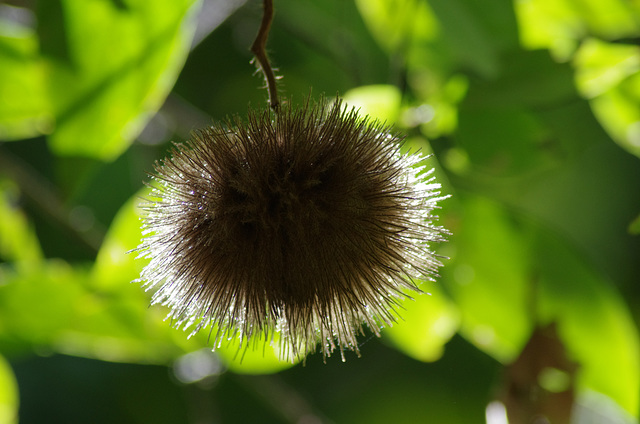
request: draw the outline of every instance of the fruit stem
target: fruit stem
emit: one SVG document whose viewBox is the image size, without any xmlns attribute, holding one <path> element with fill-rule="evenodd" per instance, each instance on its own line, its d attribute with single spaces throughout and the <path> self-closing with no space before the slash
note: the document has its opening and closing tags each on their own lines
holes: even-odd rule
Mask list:
<svg viewBox="0 0 640 424">
<path fill-rule="evenodd" d="M 261 25 L 253 43 L 251 49 L 265 78 L 269 95 L 269 104 L 272 110 L 277 112 L 279 108 L 279 103 L 275 76 L 268 57 L 266 53 L 265 48 L 274 14 L 273 4 L 273 0 L 264 0 L 263 5 L 263 15 Z"/>
</svg>

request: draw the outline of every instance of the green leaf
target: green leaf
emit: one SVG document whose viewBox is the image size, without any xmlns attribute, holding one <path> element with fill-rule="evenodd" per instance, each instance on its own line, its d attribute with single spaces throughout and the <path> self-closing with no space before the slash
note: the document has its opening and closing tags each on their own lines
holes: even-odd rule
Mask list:
<svg viewBox="0 0 640 424">
<path fill-rule="evenodd" d="M 445 81 L 440 84 L 434 84 L 431 88 L 424 87 L 426 93 L 421 93 L 424 97 L 424 103 L 418 106 L 413 112 L 411 108 L 403 116 L 408 127 L 411 127 L 421 123 L 420 128 L 423 134 L 430 138 L 437 138 L 445 134 L 448 135 L 454 132 L 458 124 L 458 104 L 463 100 L 467 93 L 469 82 L 465 76 L 458 74 L 450 77 Z M 412 117 L 416 110 L 419 112 L 418 119 Z M 424 80 L 430 79 L 427 75 Z"/>
<path fill-rule="evenodd" d="M 609 396 L 633 416 L 638 416 L 640 381 L 640 344 L 636 327 L 624 301 L 611 285 L 586 264 L 576 253 L 560 240 L 541 234 L 535 246 L 536 264 L 534 272 L 538 275 L 539 299 L 538 313 L 542 322 L 557 322 L 560 335 L 573 360 L 579 362 L 578 386 L 580 390 L 590 389 Z"/>
<path fill-rule="evenodd" d="M 44 70 L 38 54 L 38 43 L 35 31 L 0 18 L 0 140 L 7 141 L 27 138 L 50 132 L 53 120 L 48 105 L 44 82 Z"/>
<path fill-rule="evenodd" d="M 142 232 L 141 228 L 143 213 L 141 205 L 149 195 L 150 189 L 142 189 L 123 204 L 114 218 L 101 246 L 92 269 L 91 278 L 93 285 L 102 290 L 117 290 L 117 287 L 128 286 L 130 282 L 139 278 L 141 270 L 148 261 L 141 259 L 136 259 L 137 255 L 135 251 L 142 239 Z"/>
<path fill-rule="evenodd" d="M 459 313 L 456 307 L 444 295 L 433 282 L 422 282 L 419 287 L 427 293 L 414 295 L 415 299 L 406 299 L 402 301 L 399 311 L 401 318 L 389 328 L 383 330 L 383 337 L 388 338 L 394 346 L 407 355 L 421 361 L 430 362 L 438 360 L 444 352 L 444 346 L 457 331 L 459 324 Z"/>
<path fill-rule="evenodd" d="M 27 269 L 5 273 L 5 283 L 0 288 L 0 344 L 4 352 L 21 350 L 32 347 L 51 349 L 60 335 L 74 324 L 75 310 L 82 302 L 83 291 L 79 282 L 79 277 L 68 264 L 60 260 L 55 260 L 50 262 L 38 264 Z"/>
<path fill-rule="evenodd" d="M 61 259 L 42 261 L 37 241 L 21 214 L 12 208 L 6 196 L 0 196 L 0 237 L 3 253 L 15 266 L 2 269 L 0 291 L 0 344 L 5 352 L 20 352 L 30 349 L 42 349 L 112 361 L 155 363 L 166 363 L 184 352 L 186 347 L 173 342 L 173 330 L 162 320 L 166 314 L 162 309 L 149 309 L 149 296 L 137 285 L 130 282 L 138 276 L 133 255 L 126 256 L 130 240 L 141 238 L 134 199 L 126 205 L 123 212 L 114 220 L 115 234 L 108 235 L 93 272 L 89 273 L 85 267 L 73 267 Z M 131 220 L 136 222 L 129 226 Z"/>
<path fill-rule="evenodd" d="M 0 355 L 0 424 L 13 424 L 18 423 L 18 389 L 17 382 L 10 366 L 4 358 Z"/>
<path fill-rule="evenodd" d="M 509 215 L 495 203 L 479 197 L 462 197 L 457 194 L 456 199 L 462 202 L 457 211 L 449 211 L 449 219 L 460 224 L 450 229 L 454 234 L 442 253 L 452 258 L 442 270 L 443 282 L 460 312 L 461 322 L 461 334 L 479 348 L 501 361 L 507 362 L 515 358 L 528 339 L 533 323 L 527 312 L 530 308 L 529 301 L 529 277 L 527 272 L 530 266 L 530 248 L 520 235 L 521 227 L 510 219 Z M 456 213 L 461 215 L 453 217 Z"/>
<path fill-rule="evenodd" d="M 611 0 L 604 2 L 597 0 L 530 0 L 514 2 L 523 47 L 531 49 L 547 48 L 551 50 L 556 57 L 567 59 L 572 55 L 580 40 L 588 34 L 595 35 L 605 39 L 613 39 L 637 35 L 640 29 L 637 18 L 639 10 L 629 2 L 622 0 Z"/>
<path fill-rule="evenodd" d="M 638 101 L 640 101 L 640 74 L 639 72 L 614 89 L 590 102 L 594 112 L 602 125 L 613 140 L 630 153 L 640 157 L 640 107 L 638 107 Z"/>
<path fill-rule="evenodd" d="M 52 150 L 59 155 L 81 155 L 107 160 L 113 159 L 123 152 L 142 129 L 151 114 L 159 108 L 174 83 L 186 57 L 195 26 L 193 22 L 199 6 L 198 0 L 162 0 L 150 2 L 142 0 L 111 2 L 96 0 L 61 0 L 52 2 L 40 2 L 38 9 L 39 30 L 43 53 L 48 59 L 48 77 L 49 93 L 56 118 L 56 129 L 49 139 Z"/>
<path fill-rule="evenodd" d="M 224 362 L 228 369 L 236 373 L 243 374 L 269 374 L 278 372 L 291 367 L 298 363 L 302 357 L 291 356 L 289 352 L 281 352 L 279 348 L 277 334 L 272 340 L 262 334 L 250 342 L 250 346 L 240 349 L 239 342 L 237 338 L 223 343 L 214 350 L 218 354 Z"/>
<path fill-rule="evenodd" d="M 396 52 L 400 49 L 406 48 L 408 43 L 420 44 L 429 42 L 435 39 L 439 31 L 439 27 L 434 15 L 427 2 L 411 0 L 357 0 L 356 3 L 361 14 L 370 31 L 378 42 L 382 46 L 389 52 Z"/>
<path fill-rule="evenodd" d="M 138 245 L 142 237 L 141 228 L 142 204 L 150 189 L 143 189 L 130 198 L 120 209 L 113 220 L 101 247 L 89 276 L 88 284 L 92 291 L 107 301 L 96 303 L 91 320 L 76 333 L 74 339 L 69 339 L 78 355 L 91 350 L 93 346 L 101 344 L 104 339 L 112 338 L 113 354 L 119 361 L 138 362 L 166 363 L 185 352 L 203 347 L 202 341 L 195 338 L 187 342 L 184 332 L 172 328 L 164 319 L 168 313 L 163 307 L 149 307 L 150 295 L 144 291 L 140 283 L 135 282 L 147 260 L 136 258 L 137 254 L 133 251 Z"/>
<path fill-rule="evenodd" d="M 6 280 L 0 289 L 0 350 L 17 355 L 27 351 L 56 352 L 111 361 L 165 364 L 185 351 L 182 347 L 172 342 L 170 331 L 162 321 L 163 317 L 158 311 L 148 311 L 148 301 L 143 294 L 137 295 L 139 291 L 123 290 L 119 293 L 92 290 L 86 270 L 73 267 L 61 260 L 52 260 L 22 271 L 6 273 Z"/>
<path fill-rule="evenodd" d="M 640 54 L 636 46 L 610 43 L 591 38 L 584 41 L 574 57 L 573 63 L 576 68 L 576 85 L 586 98 L 593 98 L 604 93 L 620 84 L 620 83 L 640 70 Z"/>
<path fill-rule="evenodd" d="M 571 359 L 579 364 L 577 388 L 580 394 L 591 390 L 606 395 L 635 417 L 638 413 L 638 394 L 640 390 L 640 345 L 637 330 L 624 301 L 607 280 L 581 258 L 574 247 L 563 240 L 551 237 L 545 229 L 524 220 L 497 204 L 481 198 L 457 195 L 462 204 L 458 217 L 460 224 L 452 229 L 452 263 L 443 269 L 444 281 L 461 313 L 461 334 L 482 350 L 499 360 L 507 363 L 513 360 L 529 337 L 533 324 L 556 323 L 561 340 Z"/>
<path fill-rule="evenodd" d="M 548 48 L 558 57 L 565 58 L 572 54 L 577 44 L 577 38 L 581 37 L 584 31 L 584 25 L 580 17 L 566 1 L 545 0 L 535 0 L 531 1 L 519 1 L 514 3 L 519 28 L 521 35 L 521 43 L 525 48 L 534 49 Z"/>
<path fill-rule="evenodd" d="M 636 235 L 640 234 L 640 215 L 638 215 L 629 225 L 628 231 L 632 234 Z"/>
<path fill-rule="evenodd" d="M 501 0 L 484 1 L 480 7 L 477 2 L 465 0 L 433 0 L 428 2 L 412 0 L 385 0 L 365 1 L 357 1 L 359 10 L 370 30 L 381 46 L 391 54 L 397 55 L 399 51 L 404 52 L 410 69 L 426 63 L 435 64 L 454 64 L 460 67 L 472 69 L 485 76 L 495 75 L 500 67 L 498 56 L 500 50 L 517 46 L 517 35 L 516 20 L 509 1 Z"/>
<path fill-rule="evenodd" d="M 389 85 L 372 85 L 354 88 L 345 93 L 343 97 L 349 108 L 354 107 L 360 111 L 360 115 L 368 115 L 372 118 L 389 125 L 393 125 L 397 121 L 399 114 L 401 102 L 401 94 L 397 87 Z"/>
<path fill-rule="evenodd" d="M 636 46 L 615 44 L 594 40 L 586 40 L 575 56 L 576 76 L 576 81 L 584 96 L 589 99 L 595 115 L 612 138 L 630 153 L 640 157 L 640 53 Z"/>
<path fill-rule="evenodd" d="M 0 180 L 0 258 L 8 262 L 14 262 L 20 267 L 29 267 L 41 261 L 43 257 L 39 242 L 34 230 L 23 212 L 17 208 L 18 190 L 11 182 Z"/>
</svg>

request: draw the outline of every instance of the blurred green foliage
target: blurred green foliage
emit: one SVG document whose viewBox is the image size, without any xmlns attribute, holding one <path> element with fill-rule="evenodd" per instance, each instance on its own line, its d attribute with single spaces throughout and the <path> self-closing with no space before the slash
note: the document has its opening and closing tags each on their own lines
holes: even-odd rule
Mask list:
<svg viewBox="0 0 640 424">
<path fill-rule="evenodd" d="M 500 393 L 506 366 L 516 360 L 536 328 L 554 323 L 567 358 L 578 365 L 576 375 L 565 376 L 576 389 L 574 422 L 637 422 L 640 397 L 640 286 L 640 5 L 622 0 L 277 0 L 269 48 L 281 76 L 281 92 L 299 102 L 309 94 L 343 95 L 348 104 L 407 133 L 406 149 L 423 151 L 451 199 L 443 202 L 440 222 L 454 234 L 438 251 L 447 258 L 439 281 L 421 283 L 426 294 L 402 303 L 401 320 L 377 339 L 364 335 L 361 359 L 347 353 L 347 363 L 311 355 L 304 365 L 278 361 L 277 341 L 238 353 L 233 343 L 211 353 L 207 330 L 192 337 L 171 327 L 161 306 L 148 307 L 149 297 L 135 281 L 143 264 L 134 251 L 140 239 L 140 208 L 145 174 L 174 141 L 182 141 L 196 128 L 267 103 L 248 50 L 261 17 L 261 2 L 237 0 L 43 0 L 0 3 L 0 351 L 11 363 L 0 357 L 0 423 L 17 422 L 17 410 L 23 422 L 427 422 L 484 423 L 486 405 Z M 551 369 L 540 387 L 566 386 Z"/>
</svg>

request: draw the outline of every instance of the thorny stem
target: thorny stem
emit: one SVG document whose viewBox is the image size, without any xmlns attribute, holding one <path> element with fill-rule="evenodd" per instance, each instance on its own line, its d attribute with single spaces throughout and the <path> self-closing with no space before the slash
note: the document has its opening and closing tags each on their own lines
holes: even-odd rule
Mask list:
<svg viewBox="0 0 640 424">
<path fill-rule="evenodd" d="M 279 103 L 276 82 L 276 78 L 265 50 L 265 48 L 274 14 L 273 5 L 273 0 L 264 0 L 263 5 L 263 15 L 261 25 L 255 40 L 250 49 L 254 55 L 265 78 L 269 95 L 269 105 L 276 113 L 279 108 Z"/>
</svg>

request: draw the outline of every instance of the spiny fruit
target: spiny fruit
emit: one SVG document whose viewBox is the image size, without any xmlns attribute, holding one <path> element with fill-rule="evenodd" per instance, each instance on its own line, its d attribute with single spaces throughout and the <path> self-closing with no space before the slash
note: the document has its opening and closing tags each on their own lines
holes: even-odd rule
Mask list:
<svg viewBox="0 0 640 424">
<path fill-rule="evenodd" d="M 143 226 L 145 235 L 139 249 L 150 260 L 140 276 L 146 288 L 155 290 L 152 302 L 169 306 L 169 317 L 177 326 L 194 327 L 193 333 L 212 325 L 215 346 L 236 336 L 244 346 L 263 332 L 271 339 L 277 333 L 282 355 L 304 356 L 320 343 L 324 357 L 330 355 L 336 348 L 358 350 L 356 335 L 363 332 L 363 323 L 375 333 L 395 320 L 394 307 L 407 290 L 420 291 L 413 279 L 433 278 L 441 264 L 429 244 L 444 241 L 447 231 L 434 224 L 436 203 L 443 199 L 431 171 L 425 172 L 421 155 L 399 153 L 403 139 L 384 126 L 346 108 L 340 100 L 330 103 L 323 99 L 316 103 L 309 101 L 300 108 L 285 106 L 278 113 L 249 111 L 247 121 L 232 117 L 226 123 L 199 130 L 188 143 L 175 145 L 168 158 L 156 163 Z"/>
</svg>

